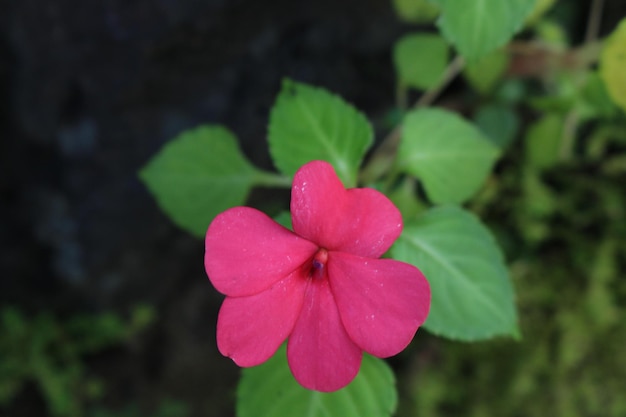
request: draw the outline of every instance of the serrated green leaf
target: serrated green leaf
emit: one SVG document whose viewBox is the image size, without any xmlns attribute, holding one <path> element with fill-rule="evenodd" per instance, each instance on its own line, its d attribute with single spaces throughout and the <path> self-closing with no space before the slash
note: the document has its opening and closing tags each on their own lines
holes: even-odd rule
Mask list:
<svg viewBox="0 0 626 417">
<path fill-rule="evenodd" d="M 402 127 L 402 137 L 398 154 L 398 166 L 400 170 L 418 177 L 422 182 L 430 201 L 437 203 L 461 203 L 477 192 L 490 172 L 499 154 L 499 149 L 474 126 L 455 114 L 441 109 L 430 108 L 415 110 L 407 114 Z"/>
<path fill-rule="evenodd" d="M 564 118 L 559 114 L 552 113 L 544 115 L 540 120 L 533 123 L 529 126 L 525 136 L 525 142 L 526 154 L 529 165 L 541 169 L 549 168 L 558 161 L 563 134 Z"/>
<path fill-rule="evenodd" d="M 606 40 L 600 59 L 600 74 L 606 85 L 609 94 L 615 103 L 618 104 L 626 113 L 626 17 L 620 23 L 613 33 Z"/>
<path fill-rule="evenodd" d="M 463 75 L 473 88 L 482 94 L 487 94 L 491 92 L 503 75 L 507 67 L 509 60 L 508 54 L 504 51 L 500 49 L 494 51 L 475 61 L 468 64 L 463 71 Z"/>
<path fill-rule="evenodd" d="M 152 158 L 146 166 L 141 169 L 139 176 L 154 196 L 160 206 L 178 226 L 199 237 L 204 235 L 211 220 L 219 213 L 231 207 L 244 203 L 251 188 L 257 179 L 258 171 L 247 161 L 238 148 L 236 139 L 230 131 L 220 126 L 202 126 L 182 133 L 164 146 L 158 154 Z"/>
<path fill-rule="evenodd" d="M 406 85 L 413 88 L 426 90 L 436 86 L 441 79 L 445 70 L 448 60 L 448 46 L 444 39 L 437 35 L 417 33 L 404 36 L 396 42 L 393 52 L 394 64 L 400 80 Z"/>
<path fill-rule="evenodd" d="M 416 220 L 406 223 L 402 234 L 391 250 L 392 258 L 414 264 L 425 274 L 431 286 L 432 298 L 430 313 L 424 327 L 433 333 L 453 339 L 472 341 L 503 335 L 519 336 L 512 287 L 502 254 L 489 230 L 472 214 L 458 207 L 446 206 L 434 208 Z"/>
<path fill-rule="evenodd" d="M 346 387 L 333 393 L 323 393 L 306 389 L 299 385 L 293 377 L 288 367 L 284 347 L 281 347 L 275 355 L 262 365 L 243 370 L 237 392 L 237 417 L 284 417 L 288 416 L 331 417 L 337 416 L 346 417 L 388 417 L 394 412 L 397 405 L 397 395 L 394 376 L 387 364 L 380 359 L 365 354 L 358 376 Z"/>
<path fill-rule="evenodd" d="M 470 1 L 448 0 L 436 0 L 441 8 L 441 16 L 437 23 L 444 37 L 457 48 L 460 54 L 469 61 L 473 61 L 487 54 L 508 42 L 516 32 L 520 30 L 526 18 L 532 10 L 536 0 L 474 0 Z"/>
<path fill-rule="evenodd" d="M 505 149 L 511 144 L 515 137 L 519 128 L 519 120 L 516 114 L 510 107 L 496 104 L 490 104 L 479 108 L 474 116 L 474 119 L 479 128 L 483 131 L 488 138 L 501 149 Z"/>
<path fill-rule="evenodd" d="M 351 105 L 326 90 L 286 80 L 273 108 L 270 115 L 269 136 L 270 153 L 277 168 L 286 175 L 291 176 L 303 165 L 312 160 L 325 160 L 333 165 L 338 175 L 347 187 L 355 186 L 359 167 L 366 152 L 373 140 L 373 131 L 367 119 Z"/>
</svg>

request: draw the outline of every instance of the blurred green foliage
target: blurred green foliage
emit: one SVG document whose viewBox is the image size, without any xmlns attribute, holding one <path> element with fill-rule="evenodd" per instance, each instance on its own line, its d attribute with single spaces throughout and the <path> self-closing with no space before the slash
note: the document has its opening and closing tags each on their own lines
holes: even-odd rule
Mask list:
<svg viewBox="0 0 626 417">
<path fill-rule="evenodd" d="M 89 417 L 184 417 L 189 415 L 189 407 L 187 404 L 171 399 L 164 399 L 158 406 L 155 412 L 147 415 L 142 413 L 140 407 L 136 404 L 132 404 L 119 411 L 113 411 L 102 408 L 95 408 L 89 415 Z"/>
<path fill-rule="evenodd" d="M 49 416 L 57 417 L 79 417 L 85 415 L 85 408 L 88 402 L 102 397 L 105 389 L 103 381 L 88 372 L 85 360 L 88 355 L 97 353 L 109 347 L 123 343 L 154 320 L 154 312 L 151 307 L 141 306 L 133 310 L 130 318 L 126 320 L 112 313 L 104 313 L 96 315 L 79 314 L 62 321 L 50 313 L 41 313 L 32 318 L 28 317 L 17 308 L 7 307 L 0 310 L 0 409 L 8 407 L 26 383 L 31 383 L 35 385 L 45 400 Z"/>
<path fill-rule="evenodd" d="M 509 77 L 493 81 L 488 90 L 466 78 L 482 105 L 473 115 L 479 127 L 495 140 L 501 140 L 506 151 L 504 162 L 470 206 L 489 225 L 505 251 L 516 291 L 523 339 L 519 342 L 504 339 L 487 343 L 460 344 L 421 333 L 421 349 L 412 358 L 411 366 L 400 377 L 401 396 L 398 416 L 406 417 L 463 416 L 467 417 L 560 416 L 575 417 L 592 416 L 615 417 L 626 415 L 624 384 L 626 380 L 626 359 L 621 353 L 626 341 L 626 250 L 626 114 L 619 107 L 625 72 L 622 65 L 626 23 L 620 23 L 605 46 L 592 40 L 576 50 L 568 44 L 564 23 L 542 14 L 555 2 L 538 0 L 528 32 L 549 48 L 534 56 L 542 66 L 529 72 L 524 65 L 509 65 Z M 566 50 L 573 51 L 576 60 L 560 60 Z M 479 74 L 489 73 L 491 62 Z"/>
<path fill-rule="evenodd" d="M 577 162 L 559 163 L 544 171 L 534 171 L 526 166 L 521 153 L 509 163 L 518 165 L 490 183 L 476 203 L 476 208 L 496 232 L 508 255 L 518 298 L 523 339 L 520 343 L 504 340 L 487 343 L 463 344 L 427 337 L 427 348 L 416 357 L 410 374 L 405 376 L 400 415 L 421 417 L 461 415 L 470 417 L 497 416 L 626 416 L 626 398 L 623 394 L 626 377 L 626 359 L 621 353 L 626 343 L 626 323 L 622 319 L 626 313 L 626 166 L 614 163 L 626 153 L 626 142 L 619 131 L 607 136 L 607 152 L 601 157 L 597 155 L 592 142 L 580 147 Z"/>
</svg>

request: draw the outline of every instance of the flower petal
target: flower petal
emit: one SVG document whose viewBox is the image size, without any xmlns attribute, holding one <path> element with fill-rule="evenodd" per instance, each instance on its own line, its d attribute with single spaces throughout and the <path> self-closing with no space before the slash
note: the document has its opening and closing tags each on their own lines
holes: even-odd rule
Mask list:
<svg viewBox="0 0 626 417">
<path fill-rule="evenodd" d="M 335 391 L 349 384 L 358 373 L 362 357 L 362 352 L 349 338 L 342 324 L 327 279 L 314 279 L 309 283 L 305 296 L 305 300 L 299 317 L 288 342 L 287 351 L 288 362 L 295 379 L 306 388 L 326 392 Z"/>
<path fill-rule="evenodd" d="M 295 175 L 292 188 L 291 207 L 293 229 L 299 235 L 314 242 L 327 249 L 368 257 L 380 257 L 400 235 L 402 228 L 402 220 L 400 212 L 386 196 L 376 190 L 367 188 L 355 188 L 346 190 L 329 163 L 321 161 L 313 161 L 303 166 Z"/>
<path fill-rule="evenodd" d="M 409 344 L 418 328 L 425 320 L 429 312 L 431 295 L 429 285 L 423 274 L 415 267 L 409 264 L 389 259 L 370 259 L 337 252 L 329 252 L 327 265 L 330 284 L 344 326 L 351 339 L 363 350 L 377 357 L 387 357 L 397 354 Z"/>
<path fill-rule="evenodd" d="M 217 342 L 219 351 L 225 356 L 232 358 L 237 365 L 244 367 L 254 366 L 264 362 L 271 357 L 291 332 L 302 307 L 306 285 L 305 277 L 297 270 L 286 278 L 278 282 L 266 290 L 255 295 L 244 297 L 226 297 L 219 313 L 217 325 Z"/>
<path fill-rule="evenodd" d="M 235 297 L 255 294 L 268 288 L 279 280 L 284 278 L 315 254 L 317 246 L 286 229 L 258 210 L 246 207 L 236 207 L 219 214 L 208 227 L 205 243 L 205 267 L 209 278 L 217 290 L 226 295 Z"/>
</svg>

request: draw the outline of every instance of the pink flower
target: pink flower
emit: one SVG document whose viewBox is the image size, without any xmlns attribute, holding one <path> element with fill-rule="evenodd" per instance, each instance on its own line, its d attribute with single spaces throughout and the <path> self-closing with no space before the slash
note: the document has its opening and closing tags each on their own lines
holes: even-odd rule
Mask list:
<svg viewBox="0 0 626 417">
<path fill-rule="evenodd" d="M 301 167 L 294 177 L 291 200 L 293 232 L 283 227 L 258 210 L 237 206 L 218 215 L 207 229 L 205 267 L 210 280 L 217 290 L 226 295 L 217 321 L 217 342 L 219 351 L 243 367 L 255 366 L 267 360 L 288 337 L 287 358 L 294 377 L 305 388 L 328 392 L 342 388 L 351 382 L 359 370 L 363 351 L 382 358 L 397 354 L 409 344 L 420 325 L 425 321 L 430 305 L 430 287 L 423 274 L 413 265 L 390 259 L 379 259 L 399 236 L 403 227 L 399 210 L 382 194 L 370 188 L 345 189 L 329 163 L 315 160 Z"/>
</svg>

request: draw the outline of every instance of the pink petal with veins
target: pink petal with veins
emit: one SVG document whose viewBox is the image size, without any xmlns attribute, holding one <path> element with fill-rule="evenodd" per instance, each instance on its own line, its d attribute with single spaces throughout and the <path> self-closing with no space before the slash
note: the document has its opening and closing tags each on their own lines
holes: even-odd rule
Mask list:
<svg viewBox="0 0 626 417">
<path fill-rule="evenodd" d="M 295 175 L 292 188 L 291 207 L 293 229 L 299 235 L 316 243 L 320 246 L 330 250 L 345 252 L 368 257 L 379 257 L 386 251 L 400 234 L 402 229 L 402 220 L 400 212 L 386 196 L 375 190 L 367 188 L 346 190 L 329 163 L 321 161 L 313 161 L 303 166 Z"/>
<path fill-rule="evenodd" d="M 227 297 L 222 306 L 219 313 L 217 327 L 217 338 L 218 348 L 223 355 L 231 358 L 240 366 L 245 367 L 254 366 L 264 362 L 271 357 L 291 332 L 302 307 L 306 283 L 305 279 L 298 270 L 259 294 L 245 297 Z"/>
<path fill-rule="evenodd" d="M 329 252 L 327 265 L 330 284 L 344 326 L 351 339 L 363 350 L 377 357 L 387 357 L 397 354 L 409 344 L 418 328 L 426 319 L 430 305 L 430 287 L 424 276 L 415 266 L 395 260 L 363 258 L 343 253 Z"/>
<path fill-rule="evenodd" d="M 302 238 L 280 225 L 260 211 L 246 207 L 235 207 L 222 213 L 215 218 L 208 229 L 205 242 L 205 267 L 210 280 L 217 290 L 226 295 L 236 297 L 257 294 L 288 275 L 301 265 L 314 254 L 317 249 L 316 245 Z"/>
<path fill-rule="evenodd" d="M 287 352 L 289 366 L 296 380 L 306 388 L 326 392 L 338 390 L 351 382 L 358 372 L 362 357 L 361 349 L 354 344 L 347 335 L 340 318 L 337 308 L 326 279 L 312 280 L 309 283 L 305 296 L 305 300 L 299 317 L 288 341 Z"/>
</svg>

